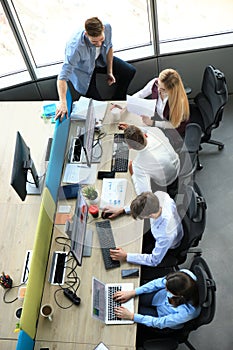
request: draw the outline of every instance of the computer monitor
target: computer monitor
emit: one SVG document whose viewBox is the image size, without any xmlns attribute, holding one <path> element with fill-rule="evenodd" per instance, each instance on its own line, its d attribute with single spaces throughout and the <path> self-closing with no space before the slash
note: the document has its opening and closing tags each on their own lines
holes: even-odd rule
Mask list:
<svg viewBox="0 0 233 350">
<path fill-rule="evenodd" d="M 41 186 L 37 172 L 33 161 L 30 154 L 30 149 L 25 142 L 19 131 L 17 131 L 15 150 L 12 171 L 11 180 L 11 184 L 23 202 L 28 194 L 41 194 Z M 28 176 L 31 172 L 32 178 L 29 183 Z"/>
<path fill-rule="evenodd" d="M 93 101 L 94 100 L 90 99 L 87 112 L 85 123 L 85 130 L 83 142 L 83 148 L 85 153 L 87 164 L 90 168 L 91 164 L 93 149 L 93 144 L 95 128 L 95 115 L 94 110 Z"/>
<path fill-rule="evenodd" d="M 71 253 L 75 259 L 78 265 L 81 266 L 82 262 L 83 251 L 86 232 L 87 221 L 88 213 L 88 206 L 86 202 L 85 197 L 82 195 L 81 186 L 78 190 L 75 211 L 72 222 L 70 235 L 71 243 Z"/>
</svg>

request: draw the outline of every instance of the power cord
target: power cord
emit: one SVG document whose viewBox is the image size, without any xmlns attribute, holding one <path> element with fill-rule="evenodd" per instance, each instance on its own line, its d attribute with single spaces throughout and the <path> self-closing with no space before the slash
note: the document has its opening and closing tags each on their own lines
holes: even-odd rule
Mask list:
<svg viewBox="0 0 233 350">
<path fill-rule="evenodd" d="M 3 297 L 3 302 L 7 304 L 9 304 L 13 303 L 19 299 L 18 296 L 14 299 L 9 301 L 6 300 L 6 296 L 12 289 L 21 287 L 21 286 L 25 285 L 28 279 L 28 276 L 27 278 L 24 282 L 14 286 L 14 285 L 11 287 L 5 290 Z M 29 272 L 28 268 L 27 271 Z"/>
</svg>

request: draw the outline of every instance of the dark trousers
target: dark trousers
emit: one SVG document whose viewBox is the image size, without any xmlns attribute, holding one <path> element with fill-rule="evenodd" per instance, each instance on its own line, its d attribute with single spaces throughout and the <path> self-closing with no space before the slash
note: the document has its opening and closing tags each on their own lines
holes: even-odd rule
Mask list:
<svg viewBox="0 0 233 350">
<path fill-rule="evenodd" d="M 113 100 L 126 100 L 126 96 L 128 87 L 136 72 L 135 67 L 119 58 L 114 56 L 113 59 L 113 74 L 116 80 L 113 96 L 110 98 Z M 93 73 L 91 81 L 87 92 L 85 96 L 97 100 L 103 100 L 97 88 L 96 81 L 96 77 L 97 73 L 106 75 L 106 82 L 107 80 L 107 67 L 96 67 Z"/>
</svg>

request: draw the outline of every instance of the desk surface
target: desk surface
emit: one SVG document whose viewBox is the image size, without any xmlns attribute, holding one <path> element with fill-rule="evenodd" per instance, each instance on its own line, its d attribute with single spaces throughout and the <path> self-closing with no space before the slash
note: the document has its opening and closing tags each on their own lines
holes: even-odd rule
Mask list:
<svg viewBox="0 0 233 350">
<path fill-rule="evenodd" d="M 48 138 L 53 136 L 54 125 L 40 118 L 42 102 L 0 102 L 1 127 L 0 130 L 0 173 L 1 177 L 0 186 L 0 218 L 1 226 L 0 230 L 1 256 L 0 272 L 9 273 L 13 280 L 13 286 L 19 285 L 21 280 L 26 250 L 31 250 L 33 246 L 41 201 L 41 196 L 28 196 L 23 203 L 10 184 L 16 138 L 16 132 L 20 131 L 25 141 L 30 148 L 32 157 L 35 163 L 38 173 L 41 174 L 45 172 L 45 158 Z M 22 300 L 16 300 L 15 302 L 7 304 L 2 301 L 5 290 L 0 287 L 1 308 L 0 319 L 0 349 L 11 350 L 15 349 L 18 336 L 14 331 L 17 320 L 15 316 L 15 312 L 17 308 L 22 306 Z M 18 288 L 13 288 L 6 296 L 6 301 L 11 301 L 17 297 L 18 292 Z"/>
<path fill-rule="evenodd" d="M 91 313 L 91 296 L 92 276 L 96 277 L 104 283 L 122 281 L 120 273 L 122 268 L 128 268 L 133 265 L 126 263 L 122 263 L 120 268 L 109 270 L 105 270 L 99 245 L 95 229 L 95 223 L 93 219 L 89 218 L 88 224 L 93 230 L 93 244 L 91 257 L 83 257 L 82 267 L 77 267 L 76 271 L 81 281 L 77 294 L 81 299 L 81 303 L 78 307 L 74 305 L 70 308 L 66 309 L 61 308 L 55 303 L 54 294 L 58 287 L 50 284 L 48 280 L 51 264 L 52 253 L 56 250 L 62 250 L 62 246 L 58 245 L 55 241 L 55 237 L 67 237 L 64 233 L 64 225 L 54 225 L 53 239 L 47 272 L 42 303 L 50 303 L 54 308 L 53 322 L 50 322 L 40 316 L 39 319 L 35 345 L 35 350 L 48 346 L 52 349 L 60 350 L 64 348 L 64 342 L 66 350 L 70 350 L 77 347 L 81 350 L 93 349 L 99 342 L 103 341 L 111 350 L 124 349 L 135 349 L 136 325 L 112 326 L 106 326 L 100 322 L 92 318 Z M 128 216 L 124 216 L 111 221 L 116 245 L 123 247 L 126 251 L 137 252 L 141 249 L 143 222 L 134 220 Z M 117 126 L 118 123 L 113 123 L 112 117 L 108 107 L 104 122 L 103 129 L 108 135 L 102 142 L 104 152 L 102 158 L 101 163 L 98 167 L 99 170 L 110 170 L 111 144 L 113 137 L 113 133 L 118 131 Z M 126 177 L 128 181 L 126 197 L 126 203 L 130 203 L 135 196 L 134 188 L 128 173 L 119 174 L 118 172 L 117 177 Z M 121 118 L 122 121 L 136 124 L 140 124 L 140 118 L 123 111 Z M 64 307 L 70 304 L 61 291 L 56 294 L 58 302 Z M 139 285 L 139 278 L 126 280 L 134 283 L 135 286 Z M 97 180 L 96 185 L 99 190 L 101 190 L 102 180 Z M 137 310 L 137 303 L 135 300 L 135 307 Z M 71 201 L 73 208 L 75 203 Z"/>
</svg>

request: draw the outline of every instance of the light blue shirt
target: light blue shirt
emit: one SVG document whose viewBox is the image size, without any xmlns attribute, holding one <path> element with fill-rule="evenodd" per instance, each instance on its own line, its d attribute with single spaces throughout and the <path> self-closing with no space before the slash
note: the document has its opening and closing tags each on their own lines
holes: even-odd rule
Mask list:
<svg viewBox="0 0 233 350">
<path fill-rule="evenodd" d="M 106 57 L 109 50 L 112 46 L 112 30 L 110 24 L 105 24 L 104 30 L 105 38 L 100 49 L 100 54 L 96 60 L 96 47 L 91 43 L 86 35 L 84 30 L 78 32 L 70 39 L 66 45 L 65 53 L 65 57 L 61 72 L 58 77 L 59 80 L 71 81 L 75 89 L 81 94 L 85 95 L 88 89 L 95 66 L 104 67 L 107 65 Z"/>
<path fill-rule="evenodd" d="M 154 296 L 152 301 L 152 305 L 156 306 L 158 317 L 151 316 L 147 315 L 143 315 L 135 313 L 134 316 L 134 321 L 145 325 L 149 327 L 153 327 L 162 329 L 165 328 L 172 328 L 174 329 L 183 327 L 183 324 L 194 318 L 195 318 L 199 315 L 201 310 L 200 306 L 196 307 L 188 303 L 180 305 L 177 307 L 175 307 L 169 303 L 168 297 L 168 293 L 169 293 L 166 289 L 166 278 L 162 277 L 149 282 L 135 289 L 137 295 L 154 292 L 158 291 Z M 182 271 L 188 274 L 196 281 L 196 276 L 189 270 L 183 269 Z"/>
<path fill-rule="evenodd" d="M 151 228 L 151 232 L 155 240 L 155 246 L 151 254 L 127 253 L 127 262 L 137 264 L 151 266 L 157 266 L 162 260 L 166 254 L 169 249 L 173 249 L 179 246 L 180 243 L 183 236 L 183 229 L 181 221 L 177 211 L 176 205 L 173 199 L 165 192 L 161 191 L 158 191 L 154 193 L 159 198 L 160 207 L 162 207 L 162 212 L 160 216 L 156 219 L 151 218 L 150 221 Z"/>
</svg>

